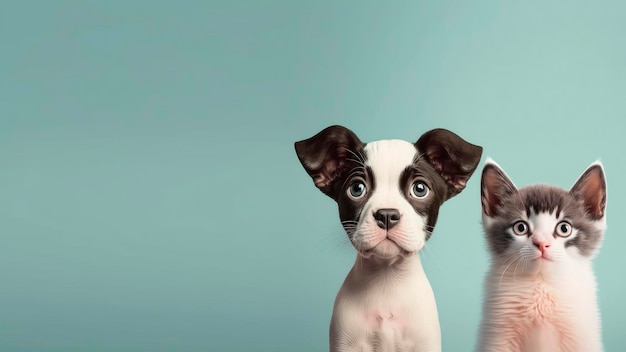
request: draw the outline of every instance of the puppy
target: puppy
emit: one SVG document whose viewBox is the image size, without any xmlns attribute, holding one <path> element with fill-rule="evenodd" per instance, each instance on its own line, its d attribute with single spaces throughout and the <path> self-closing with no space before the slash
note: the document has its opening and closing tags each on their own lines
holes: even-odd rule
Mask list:
<svg viewBox="0 0 626 352">
<path fill-rule="evenodd" d="M 435 129 L 423 134 L 415 144 L 400 140 L 386 140 L 364 143 L 350 130 L 341 126 L 330 126 L 312 137 L 295 143 L 295 150 L 302 165 L 320 190 L 337 202 L 341 223 L 357 252 L 356 261 L 336 296 L 330 327 L 330 351 L 441 351 L 441 337 L 436 303 L 431 287 L 422 267 L 418 254 L 432 234 L 442 203 L 462 191 L 478 164 L 483 148 L 467 142 L 455 134 L 445 129 Z"/>
</svg>

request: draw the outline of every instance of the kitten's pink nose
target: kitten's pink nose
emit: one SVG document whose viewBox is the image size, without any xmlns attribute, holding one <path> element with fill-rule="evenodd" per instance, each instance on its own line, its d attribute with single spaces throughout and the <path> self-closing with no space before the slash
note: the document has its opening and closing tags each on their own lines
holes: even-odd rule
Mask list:
<svg viewBox="0 0 626 352">
<path fill-rule="evenodd" d="M 550 244 L 544 241 L 538 240 L 533 240 L 533 244 L 538 248 L 540 249 L 542 253 L 546 251 L 550 246 Z"/>
</svg>

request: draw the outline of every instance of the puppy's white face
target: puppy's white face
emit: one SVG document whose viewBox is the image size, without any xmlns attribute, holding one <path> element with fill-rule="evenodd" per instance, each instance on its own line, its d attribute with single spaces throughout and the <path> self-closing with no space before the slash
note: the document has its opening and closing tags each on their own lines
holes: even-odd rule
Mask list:
<svg viewBox="0 0 626 352">
<path fill-rule="evenodd" d="M 312 137 L 295 143 L 296 152 L 302 164 L 320 190 L 337 202 L 341 222 L 351 242 L 362 256 L 388 258 L 411 255 L 421 250 L 434 228 L 440 207 L 443 202 L 462 191 L 479 162 L 483 148 L 469 143 L 450 131 L 442 129 L 434 129 L 423 134 L 415 144 L 400 140 L 384 140 L 367 143 L 362 143 L 353 132 L 341 126 L 330 126 Z"/>
<path fill-rule="evenodd" d="M 434 180 L 427 176 L 435 171 L 431 168 L 424 170 L 419 170 L 417 150 L 413 144 L 400 140 L 385 140 L 369 143 L 365 147 L 359 164 L 345 181 L 345 197 L 341 197 L 340 210 L 342 214 L 342 223 L 354 247 L 365 257 L 373 255 L 384 258 L 413 254 L 422 249 L 432 229 L 428 224 L 428 207 L 440 204 L 432 204 L 438 190 Z"/>
</svg>

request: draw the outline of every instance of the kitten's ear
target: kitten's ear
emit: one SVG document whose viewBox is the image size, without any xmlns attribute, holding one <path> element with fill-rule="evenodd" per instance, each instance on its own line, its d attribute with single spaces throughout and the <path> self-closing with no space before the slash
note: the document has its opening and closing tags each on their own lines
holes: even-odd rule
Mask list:
<svg viewBox="0 0 626 352">
<path fill-rule="evenodd" d="M 586 211 L 593 220 L 598 220 L 604 217 L 605 212 L 607 195 L 605 176 L 603 166 L 599 161 L 590 165 L 579 178 L 569 192 L 576 198 L 583 202 Z"/>
<path fill-rule="evenodd" d="M 488 158 L 483 169 L 481 181 L 481 201 L 483 214 L 489 217 L 499 215 L 503 200 L 505 198 L 517 191 L 516 187 L 503 170 L 492 160 Z"/>
<path fill-rule="evenodd" d="M 334 189 L 334 184 L 344 167 L 347 159 L 359 159 L 359 154 L 363 148 L 363 144 L 355 134 L 350 130 L 342 126 L 334 125 L 326 128 L 312 137 L 301 141 L 295 142 L 294 146 L 298 157 L 302 165 L 313 180 L 315 185 L 323 192 L 335 200 Z"/>
<path fill-rule="evenodd" d="M 482 154 L 482 147 L 469 143 L 451 131 L 444 129 L 434 129 L 423 134 L 415 144 L 417 149 L 445 180 L 448 185 L 448 192 L 446 198 L 450 198 L 459 193 L 465 188 L 466 184 L 478 165 Z"/>
</svg>

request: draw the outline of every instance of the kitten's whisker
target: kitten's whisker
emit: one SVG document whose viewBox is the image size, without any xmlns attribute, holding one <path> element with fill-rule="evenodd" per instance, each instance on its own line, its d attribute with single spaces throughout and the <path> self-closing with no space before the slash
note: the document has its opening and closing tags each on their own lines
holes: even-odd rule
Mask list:
<svg viewBox="0 0 626 352">
<path fill-rule="evenodd" d="M 520 270 L 523 272 L 521 273 L 527 273 L 528 271 L 528 266 L 531 262 L 531 259 L 527 258 L 523 258 L 522 263 Z"/>
<path fill-rule="evenodd" d="M 499 282 L 498 288 L 500 288 L 504 276 L 509 267 L 514 263 L 519 262 L 517 261 L 521 258 L 521 254 L 517 253 L 515 253 L 510 257 L 512 258 L 507 258 L 503 264 L 505 264 L 508 262 L 510 262 L 506 266 L 502 272 L 500 277 Z"/>
<path fill-rule="evenodd" d="M 526 259 L 526 257 L 522 255 L 520 255 L 520 260 L 517 261 L 517 263 L 514 268 L 513 278 L 515 281 L 516 277 L 516 274 L 517 268 L 520 263 L 520 262 L 524 263 Z"/>
</svg>

